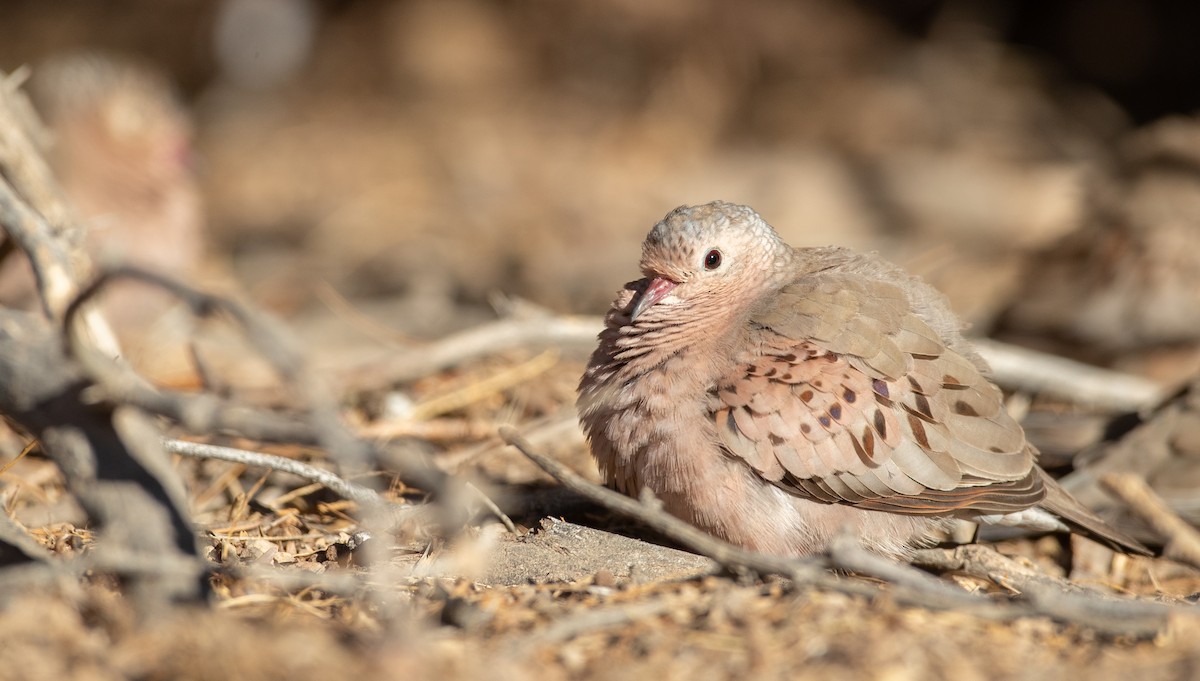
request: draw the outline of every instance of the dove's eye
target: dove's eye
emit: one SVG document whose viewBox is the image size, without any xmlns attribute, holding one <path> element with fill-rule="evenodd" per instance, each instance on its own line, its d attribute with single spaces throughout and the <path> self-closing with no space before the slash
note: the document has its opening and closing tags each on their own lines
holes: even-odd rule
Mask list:
<svg viewBox="0 0 1200 681">
<path fill-rule="evenodd" d="M 711 249 L 706 255 L 704 261 L 704 265 L 707 270 L 714 270 L 720 266 L 722 262 L 722 255 L 720 251 L 716 249 Z"/>
</svg>

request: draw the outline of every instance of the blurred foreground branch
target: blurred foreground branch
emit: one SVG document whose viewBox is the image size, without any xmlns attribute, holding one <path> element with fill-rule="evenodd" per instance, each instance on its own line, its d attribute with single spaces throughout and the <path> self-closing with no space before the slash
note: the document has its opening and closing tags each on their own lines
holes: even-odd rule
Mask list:
<svg viewBox="0 0 1200 681">
<path fill-rule="evenodd" d="M 396 525 L 409 518 L 417 508 L 399 506 L 390 502 L 373 489 L 352 483 L 333 473 L 301 462 L 279 456 L 233 448 L 178 440 L 168 439 L 163 442 L 168 452 L 192 458 L 218 460 L 254 466 L 295 475 L 309 481 L 318 483 L 342 497 L 369 506 L 375 506 L 386 509 Z"/>
<path fill-rule="evenodd" d="M 206 294 L 165 276 L 133 266 L 108 267 L 96 275 L 83 245 L 83 230 L 70 213 L 31 132 L 37 124 L 14 79 L 0 79 L 0 225 L 31 264 L 45 315 L 0 310 L 0 412 L 39 440 L 42 449 L 62 471 L 69 490 L 98 528 L 97 541 L 88 558 L 93 569 L 121 576 L 146 615 L 162 614 L 176 601 L 201 599 L 207 592 L 208 565 L 200 558 L 181 483 L 164 449 L 161 424 L 152 417 L 163 416 L 197 435 L 233 434 L 260 440 L 320 446 L 350 474 L 374 470 L 382 458 L 374 446 L 354 436 L 342 422 L 333 393 L 315 379 L 289 335 L 266 314 L 224 297 Z M 258 408 L 206 392 L 190 393 L 161 389 L 148 382 L 129 365 L 94 300 L 116 281 L 132 280 L 167 292 L 200 317 L 219 315 L 232 321 L 255 352 L 267 361 L 301 406 L 292 410 Z M 249 452 L 239 452 L 240 461 L 314 478 L 358 503 L 365 527 L 377 529 L 382 541 L 371 542 L 376 559 L 389 556 L 387 530 L 411 515 L 371 490 L 317 470 Z M 423 454 L 407 449 L 390 456 L 404 477 L 438 501 L 427 507 L 442 512 L 442 525 L 454 532 L 464 521 L 469 503 L 485 495 L 442 472 Z M 0 537 L 0 550 L 14 561 L 35 560 L 41 556 L 7 534 Z M 188 454 L 229 459 L 233 450 L 188 446 Z M 388 561 L 375 560 L 383 571 Z"/>
<path fill-rule="evenodd" d="M 73 217 L 35 142 L 37 123 L 16 77 L 0 77 L 0 225 L 31 263 L 45 316 L 0 309 L 0 411 L 40 441 L 43 450 L 62 470 L 68 488 L 98 526 L 104 539 L 92 558 L 98 567 L 124 576 L 144 614 L 159 614 L 174 600 L 195 600 L 206 592 L 204 570 L 185 511 L 182 488 L 159 444 L 160 436 L 140 412 L 89 400 L 90 382 L 59 340 L 67 325 L 83 347 L 115 364 L 112 358 L 120 354 L 115 338 L 97 310 L 87 306 L 69 323 L 65 314 L 90 274 L 90 263 L 82 248 L 82 230 Z"/>
</svg>

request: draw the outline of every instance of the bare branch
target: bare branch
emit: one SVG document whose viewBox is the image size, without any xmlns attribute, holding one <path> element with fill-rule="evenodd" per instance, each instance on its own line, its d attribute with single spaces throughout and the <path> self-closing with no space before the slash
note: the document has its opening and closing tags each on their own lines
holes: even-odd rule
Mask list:
<svg viewBox="0 0 1200 681">
<path fill-rule="evenodd" d="M 129 404 L 176 421 L 194 433 L 236 433 L 252 439 L 318 445 L 326 449 L 351 471 L 364 469 L 379 457 L 370 445 L 354 437 L 342 424 L 327 391 L 323 389 L 310 378 L 302 356 L 281 328 L 264 315 L 229 299 L 200 292 L 160 274 L 132 266 L 122 266 L 103 271 L 68 305 L 63 333 L 79 362 L 88 372 L 106 400 L 120 404 Z M 125 365 L 114 363 L 89 348 L 74 332 L 70 320 L 83 309 L 88 300 L 97 295 L 108 285 L 120 279 L 131 279 L 162 288 L 181 299 L 200 317 L 226 313 L 243 330 L 248 341 L 275 368 L 281 379 L 295 386 L 311 411 L 306 415 L 253 408 L 204 393 L 185 393 L 161 390 L 151 385 Z M 448 478 L 426 458 L 410 452 L 398 455 L 406 477 L 429 492 L 445 491 Z"/>
<path fill-rule="evenodd" d="M 382 505 L 390 503 L 373 489 L 351 483 L 332 473 L 308 464 L 279 456 L 228 447 L 171 439 L 166 439 L 163 444 L 168 452 L 192 458 L 220 460 L 273 470 L 298 476 L 306 480 L 320 484 L 341 497 L 364 504 L 375 504 Z"/>
<path fill-rule="evenodd" d="M 1145 379 L 1084 364 L 1060 357 L 988 339 L 970 339 L 974 347 L 991 367 L 994 380 L 1003 387 L 1046 394 L 1075 403 L 1119 411 L 1136 411 L 1159 402 L 1163 395 L 1162 387 Z"/>
<path fill-rule="evenodd" d="M 1030 611 L 1064 622 L 1083 626 L 1112 635 L 1153 636 L 1165 627 L 1172 616 L 1196 616 L 1194 609 L 1131 598 L 1118 598 L 1051 577 L 1022 565 L 984 545 L 967 545 L 949 549 L 928 549 L 915 552 L 913 559 L 915 564 L 928 568 L 963 573 L 987 580 L 1016 592 L 1020 600 L 1029 606 Z"/>
<path fill-rule="evenodd" d="M 1165 539 L 1164 555 L 1196 568 L 1200 568 L 1200 532 L 1181 518 L 1153 490 L 1141 476 L 1128 473 L 1110 473 L 1101 477 L 1100 482 L 1105 489 L 1118 497 Z"/>
<path fill-rule="evenodd" d="M 61 190 L 47 162 L 40 152 L 34 137 L 44 134 L 31 104 L 20 87 L 28 75 L 27 71 L 19 70 L 7 76 L 0 75 L 0 163 L 20 194 L 28 201 L 33 211 L 46 218 L 54 230 L 48 233 L 60 239 L 63 230 L 75 230 L 76 242 L 81 236 L 77 229 L 70 225 L 71 217 Z"/>
</svg>

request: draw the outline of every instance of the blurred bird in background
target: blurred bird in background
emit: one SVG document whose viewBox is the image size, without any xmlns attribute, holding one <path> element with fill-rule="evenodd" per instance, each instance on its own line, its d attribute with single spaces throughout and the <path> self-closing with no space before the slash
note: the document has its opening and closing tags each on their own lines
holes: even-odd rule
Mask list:
<svg viewBox="0 0 1200 681">
<path fill-rule="evenodd" d="M 193 165 L 193 128 L 191 119 L 166 77 L 150 66 L 120 57 L 89 52 L 64 54 L 35 67 L 29 87 L 33 102 L 49 131 L 48 157 L 65 193 L 85 229 L 85 250 L 98 263 L 119 262 L 138 265 L 186 280 L 195 276 L 204 252 L 205 217 Z M 125 345 L 137 345 L 172 306 L 167 295 L 132 283 L 115 285 L 102 299 L 103 310 Z M 33 307 L 33 277 L 23 257 L 9 257 L 0 271 L 0 302 L 12 306 Z"/>
</svg>

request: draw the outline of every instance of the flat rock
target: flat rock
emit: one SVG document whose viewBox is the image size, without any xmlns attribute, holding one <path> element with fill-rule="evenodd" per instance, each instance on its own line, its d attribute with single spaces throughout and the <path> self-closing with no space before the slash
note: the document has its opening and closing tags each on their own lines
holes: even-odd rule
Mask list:
<svg viewBox="0 0 1200 681">
<path fill-rule="evenodd" d="M 598 571 L 607 570 L 619 581 L 649 582 L 683 578 L 712 571 L 717 566 L 714 562 L 702 556 L 548 517 L 542 519 L 536 530 L 524 536 L 504 540 L 494 546 L 483 582 L 495 585 L 515 585 L 533 582 L 574 582 L 593 577 Z"/>
</svg>

